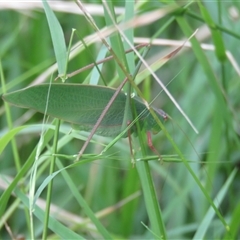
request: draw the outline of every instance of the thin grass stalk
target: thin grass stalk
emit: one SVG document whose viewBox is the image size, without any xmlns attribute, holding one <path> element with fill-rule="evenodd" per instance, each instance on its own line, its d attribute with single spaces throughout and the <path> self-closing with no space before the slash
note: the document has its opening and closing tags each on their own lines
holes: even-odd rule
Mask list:
<svg viewBox="0 0 240 240">
<path fill-rule="evenodd" d="M 53 179 L 49 184 L 47 190 L 47 199 L 46 204 L 45 215 L 43 231 L 42 239 L 45 240 L 47 239 L 48 224 L 49 220 L 50 211 L 51 199 L 53 184 Z M 55 166 L 56 157 L 57 156 L 53 155 L 57 153 L 58 140 L 59 132 L 61 121 L 59 120 L 57 120 L 56 125 L 54 136 L 53 145 L 53 154 L 50 165 L 49 174 L 50 175 L 54 172 Z"/>
</svg>

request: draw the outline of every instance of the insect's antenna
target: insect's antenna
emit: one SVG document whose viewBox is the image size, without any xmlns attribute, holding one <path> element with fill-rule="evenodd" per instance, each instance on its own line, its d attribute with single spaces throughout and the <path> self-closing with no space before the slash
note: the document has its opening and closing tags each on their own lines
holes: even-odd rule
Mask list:
<svg viewBox="0 0 240 240">
<path fill-rule="evenodd" d="M 179 124 L 175 121 L 173 119 L 171 120 L 175 122 L 180 129 L 189 142 L 192 147 L 198 158 L 200 164 L 202 162 L 198 153 L 193 144 L 187 135 L 183 130 Z M 205 167 L 203 165 L 203 169 L 208 179 L 212 186 L 213 186 L 213 182 Z M 216 195 L 216 200 L 218 203 L 218 205 L 220 201 L 219 200 Z M 221 207 L 220 205 L 219 210 L 221 212 L 222 212 Z"/>
<path fill-rule="evenodd" d="M 178 121 L 176 121 L 172 118 L 169 116 L 169 120 L 170 118 L 179 128 L 186 138 L 190 144 L 196 154 L 199 161 L 200 163 L 201 160 L 199 155 L 196 149 L 190 139 L 187 135 L 186 133 L 182 128 L 177 122 Z"/>
<path fill-rule="evenodd" d="M 166 88 L 175 80 L 178 75 L 182 72 L 185 67 L 184 67 L 169 81 L 165 86 Z M 150 105 L 156 100 L 163 91 L 163 88 L 157 95 L 157 96 L 153 98 L 153 100 L 148 104 Z"/>
</svg>

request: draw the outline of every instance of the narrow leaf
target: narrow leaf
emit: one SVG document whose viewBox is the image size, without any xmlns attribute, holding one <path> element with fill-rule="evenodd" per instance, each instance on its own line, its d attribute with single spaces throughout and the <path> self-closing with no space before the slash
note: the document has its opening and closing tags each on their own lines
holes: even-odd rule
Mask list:
<svg viewBox="0 0 240 240">
<path fill-rule="evenodd" d="M 47 18 L 50 31 L 54 49 L 56 60 L 57 62 L 59 75 L 61 76 L 65 74 L 65 68 L 67 60 L 67 53 L 64 36 L 61 26 L 59 22 L 51 8 L 49 6 L 47 2 L 48 1 L 43 0 L 42 1 Z"/>
</svg>

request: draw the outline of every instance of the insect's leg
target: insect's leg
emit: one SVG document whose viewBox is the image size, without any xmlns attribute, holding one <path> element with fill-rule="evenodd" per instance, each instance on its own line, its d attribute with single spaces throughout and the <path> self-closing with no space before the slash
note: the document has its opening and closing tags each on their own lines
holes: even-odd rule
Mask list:
<svg viewBox="0 0 240 240">
<path fill-rule="evenodd" d="M 135 163 L 134 155 L 132 145 L 131 132 L 129 128 L 128 133 L 128 137 L 130 150 L 131 158 L 132 167 L 134 167 Z M 127 125 L 131 124 L 130 123 L 130 121 L 128 121 Z"/>
<path fill-rule="evenodd" d="M 160 159 L 162 164 L 162 157 L 161 156 L 154 146 L 152 142 L 151 132 L 149 131 L 147 131 L 147 140 L 149 148 L 157 155 L 159 156 L 159 161 Z"/>
</svg>

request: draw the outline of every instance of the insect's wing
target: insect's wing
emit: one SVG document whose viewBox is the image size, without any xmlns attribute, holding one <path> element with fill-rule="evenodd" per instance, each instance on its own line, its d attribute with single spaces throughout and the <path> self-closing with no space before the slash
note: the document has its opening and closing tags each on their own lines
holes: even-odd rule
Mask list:
<svg viewBox="0 0 240 240">
<path fill-rule="evenodd" d="M 112 88 L 88 85 L 70 84 L 52 84 L 51 86 L 48 84 L 43 84 L 34 86 L 3 95 L 4 100 L 19 107 L 34 109 L 39 112 L 67 121 L 76 126 L 81 130 L 90 131 L 96 123 L 102 112 L 115 92 Z M 115 99 L 103 119 L 96 132 L 98 134 L 104 136 L 109 136 L 116 137 L 121 131 L 125 111 L 126 97 L 124 93 L 120 92 Z M 155 131 L 159 131 L 156 122 L 140 99 L 136 97 L 133 100 L 139 117 L 140 127 L 144 127 L 148 130 L 155 129 Z M 160 118 L 164 118 L 163 110 L 159 113 L 155 110 L 159 117 Z M 128 121 L 131 122 L 132 113 L 126 113 L 129 117 Z M 133 127 L 132 132 L 135 130 Z"/>
<path fill-rule="evenodd" d="M 20 90 L 4 95 L 2 99 L 19 107 L 34 109 L 39 112 L 55 117 L 79 126 L 79 129 L 87 131 L 91 130 L 114 93 L 114 89 L 98 86 L 70 84 L 52 84 L 50 87 L 49 84 L 42 84 Z M 100 125 L 97 131 L 98 134 L 105 136 L 115 136 L 119 134 L 121 129 L 124 113 L 124 109 L 126 100 L 126 96 L 122 93 L 120 93 L 115 100 L 108 111 Z"/>
</svg>

